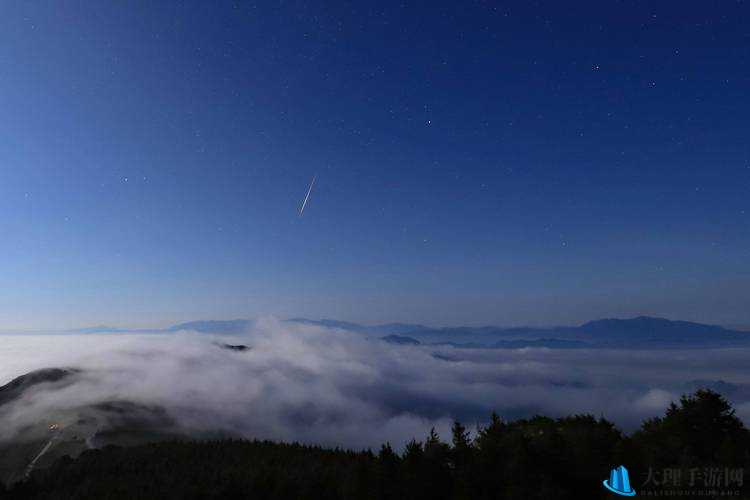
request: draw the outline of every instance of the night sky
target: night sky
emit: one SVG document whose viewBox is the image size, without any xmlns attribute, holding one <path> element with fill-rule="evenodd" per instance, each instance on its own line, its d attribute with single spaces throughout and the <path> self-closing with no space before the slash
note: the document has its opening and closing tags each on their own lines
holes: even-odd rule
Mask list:
<svg viewBox="0 0 750 500">
<path fill-rule="evenodd" d="M 436 325 L 573 324 L 596 318 L 648 315 L 726 324 L 750 324 L 750 5 L 743 2 L 318 2 L 48 2 L 4 2 L 0 16 L 0 330 L 78 327 L 88 325 L 159 326 L 182 320 L 266 316 L 328 318 L 366 322 L 410 321 Z M 313 176 L 318 176 L 302 217 L 297 213 Z"/>
</svg>

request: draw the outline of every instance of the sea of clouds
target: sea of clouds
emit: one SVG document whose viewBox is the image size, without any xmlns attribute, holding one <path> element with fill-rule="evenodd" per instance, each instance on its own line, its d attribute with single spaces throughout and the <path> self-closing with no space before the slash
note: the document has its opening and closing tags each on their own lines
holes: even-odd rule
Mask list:
<svg viewBox="0 0 750 500">
<path fill-rule="evenodd" d="M 0 335 L 0 385 L 32 370 L 53 367 L 81 368 L 69 384 L 40 386 L 0 411 L 0 438 L 9 438 L 24 425 L 48 413 L 111 400 L 124 400 L 165 409 L 183 431 L 224 431 L 249 437 L 343 446 L 353 448 L 376 447 L 387 440 L 399 448 L 413 436 L 422 440 L 432 426 L 447 438 L 452 419 L 460 419 L 470 427 L 487 421 L 492 410 L 507 419 L 543 414 L 557 416 L 584 412 L 608 418 L 629 432 L 645 418 L 663 414 L 667 405 L 700 381 L 724 381 L 732 384 L 730 399 L 745 422 L 750 422 L 750 349 L 727 349 L 670 351 L 561 349 L 459 349 L 446 346 L 398 346 L 345 331 L 264 318 L 255 322 L 242 336 L 220 337 L 192 332 L 157 334 Z M 246 344 L 250 350 L 236 351 L 219 347 L 217 343 Z"/>
</svg>

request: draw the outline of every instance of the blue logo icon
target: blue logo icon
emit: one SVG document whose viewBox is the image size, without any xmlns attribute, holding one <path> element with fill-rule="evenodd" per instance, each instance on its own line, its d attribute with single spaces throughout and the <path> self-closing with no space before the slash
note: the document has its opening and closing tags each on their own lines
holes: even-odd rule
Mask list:
<svg viewBox="0 0 750 500">
<path fill-rule="evenodd" d="M 625 496 L 635 496 L 636 494 L 635 490 L 630 486 L 628 470 L 622 465 L 612 470 L 611 471 L 609 480 L 604 480 L 603 485 L 610 491 L 618 495 Z"/>
</svg>

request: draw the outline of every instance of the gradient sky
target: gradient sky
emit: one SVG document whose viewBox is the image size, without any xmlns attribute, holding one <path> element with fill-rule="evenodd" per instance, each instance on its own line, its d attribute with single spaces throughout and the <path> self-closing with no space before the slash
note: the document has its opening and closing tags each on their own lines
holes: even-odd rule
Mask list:
<svg viewBox="0 0 750 500">
<path fill-rule="evenodd" d="M 327 317 L 365 322 L 414 321 L 430 324 L 570 324 L 601 317 L 646 314 L 717 323 L 750 323 L 750 27 L 750 6 L 743 2 L 429 2 L 429 8 L 386 2 L 39 2 L 4 2 L 0 18 L 0 329 L 70 328 L 83 325 L 158 326 L 184 320 L 265 315 Z M 297 213 L 312 176 L 318 179 L 303 217 Z"/>
</svg>

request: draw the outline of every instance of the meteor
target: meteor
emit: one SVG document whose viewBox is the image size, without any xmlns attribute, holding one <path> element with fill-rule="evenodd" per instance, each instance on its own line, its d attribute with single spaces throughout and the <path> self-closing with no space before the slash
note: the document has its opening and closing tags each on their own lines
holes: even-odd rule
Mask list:
<svg viewBox="0 0 750 500">
<path fill-rule="evenodd" d="M 304 210 L 309 198 L 315 182 L 316 178 L 316 176 L 314 176 L 308 190 L 302 205 L 299 211 L 300 218 L 303 214 Z"/>
</svg>

